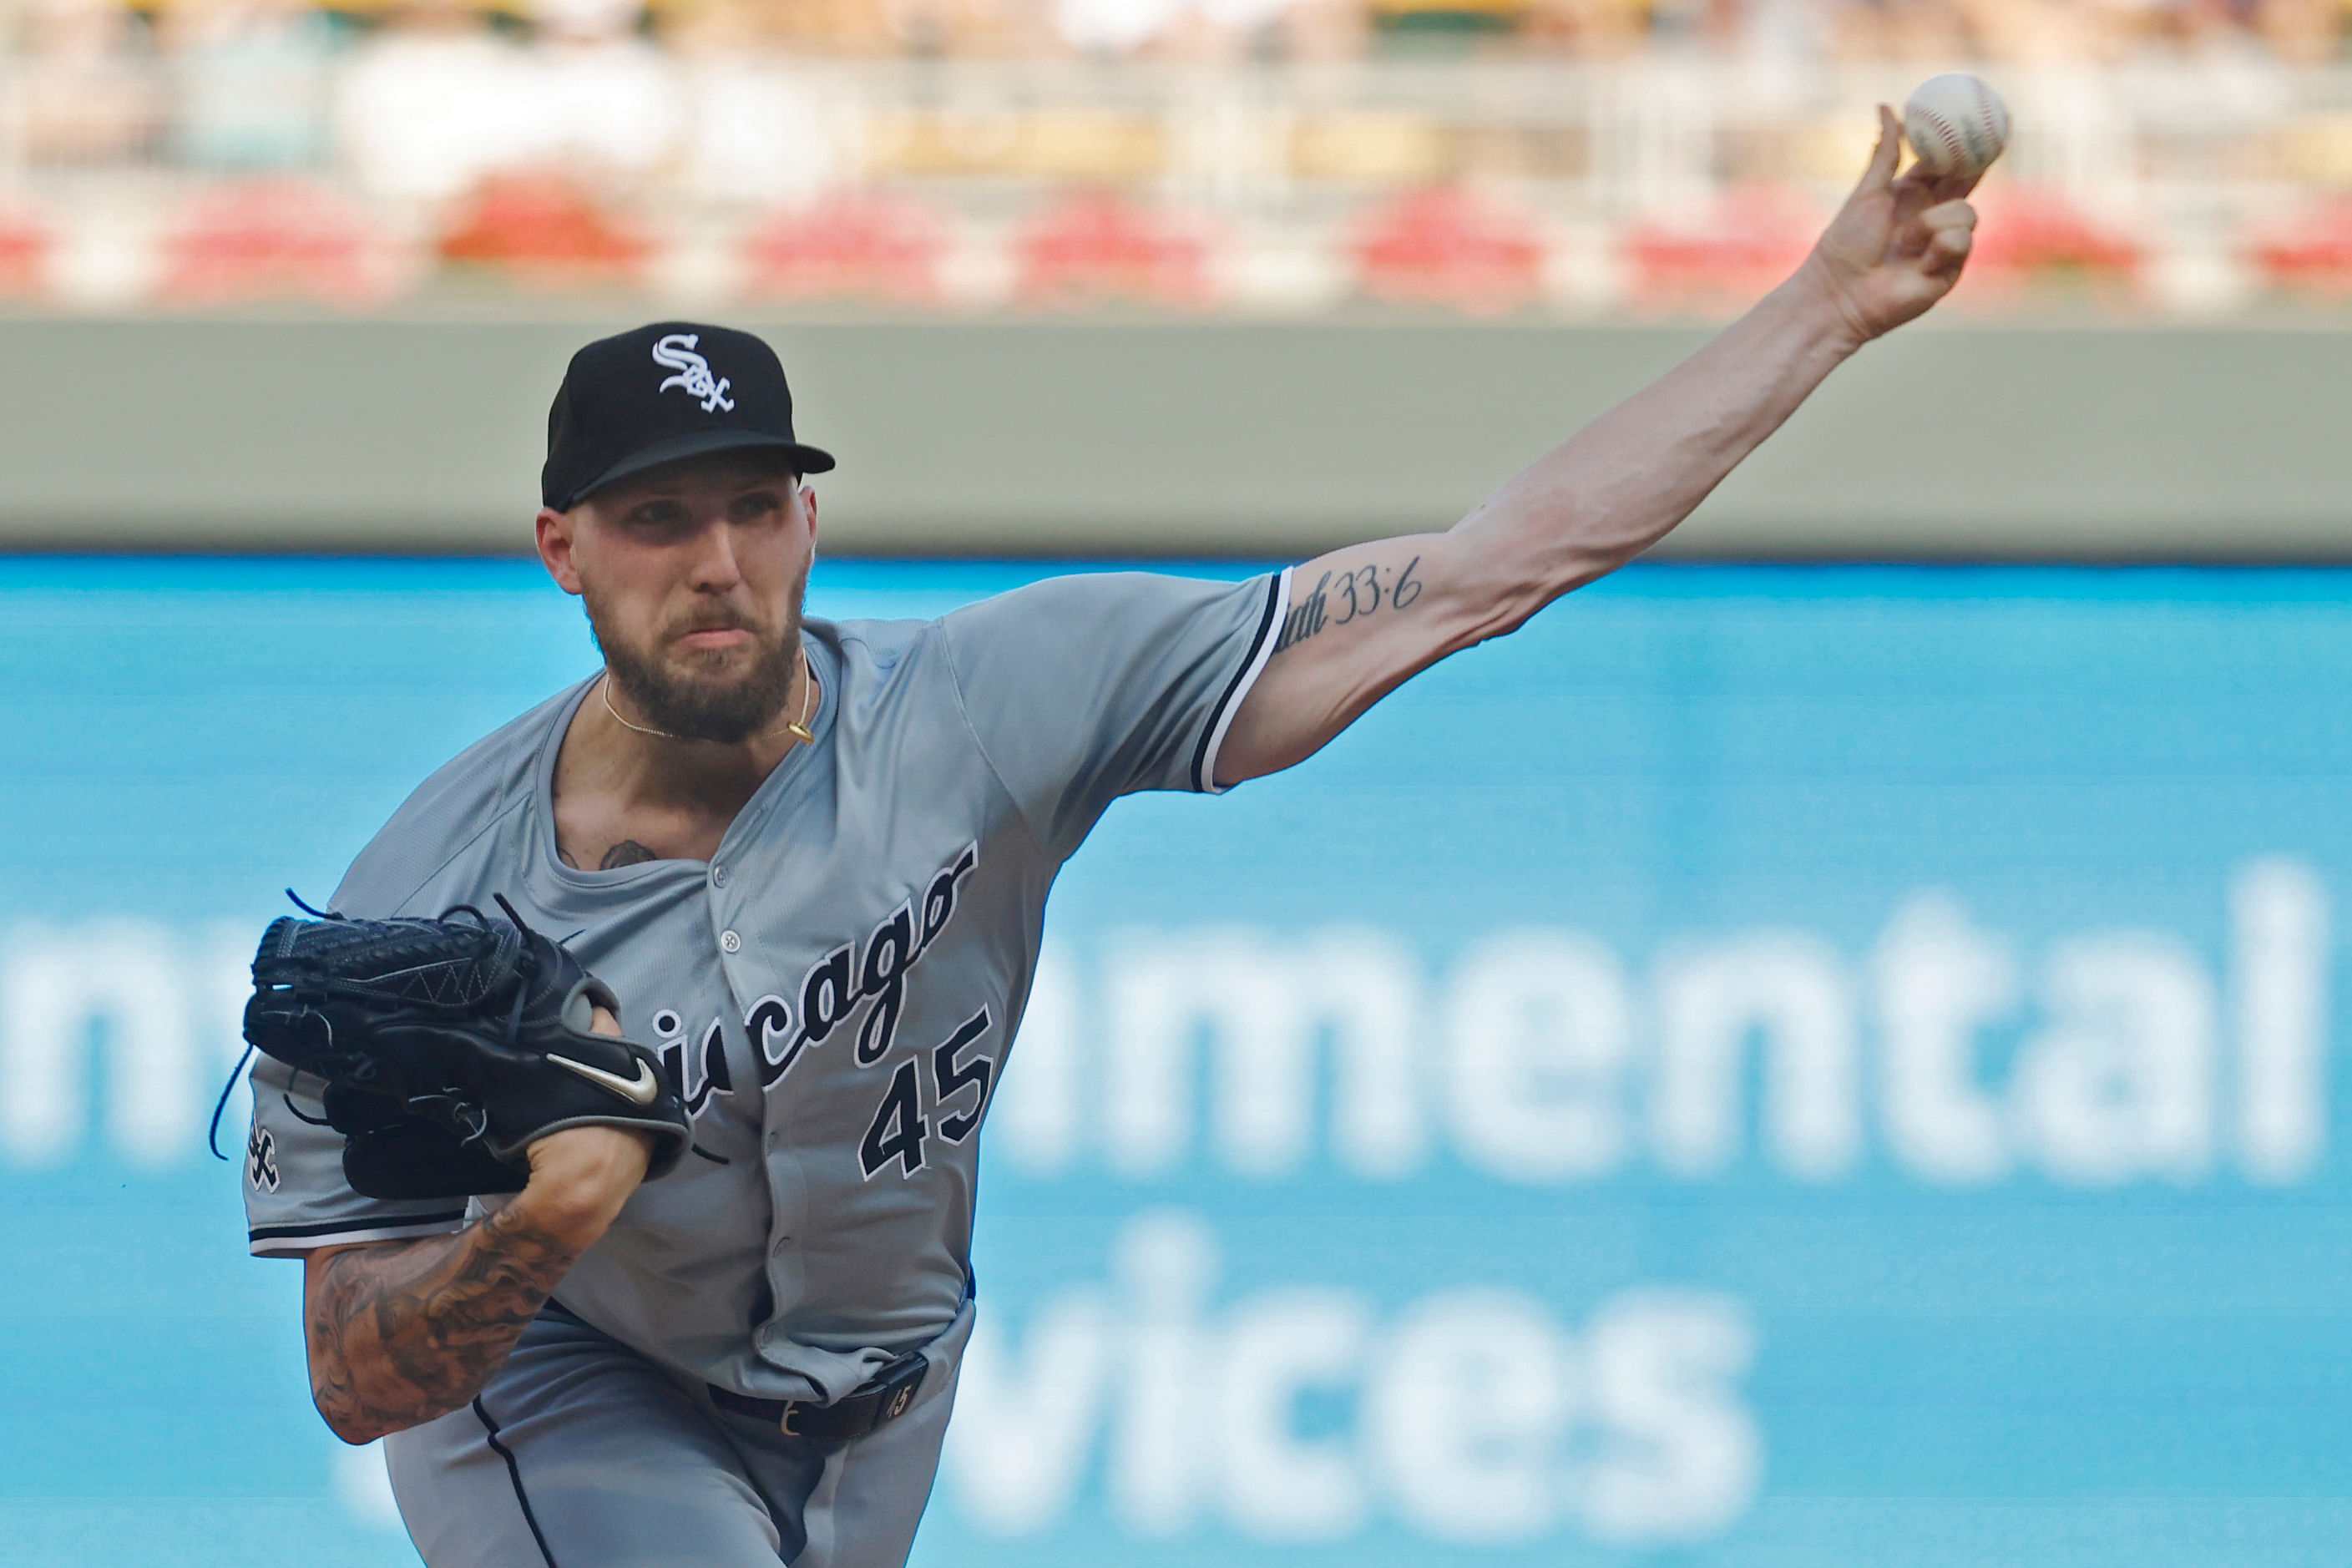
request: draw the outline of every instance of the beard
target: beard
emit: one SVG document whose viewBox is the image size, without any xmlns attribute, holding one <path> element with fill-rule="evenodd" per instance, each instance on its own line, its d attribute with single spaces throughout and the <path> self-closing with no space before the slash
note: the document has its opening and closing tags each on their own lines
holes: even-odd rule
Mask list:
<svg viewBox="0 0 2352 1568">
<path fill-rule="evenodd" d="M 733 612 L 719 611 L 666 628 L 646 646 L 635 645 L 614 629 L 594 595 L 583 594 L 593 638 L 604 660 L 608 677 L 652 727 L 679 740 L 734 745 L 772 729 L 791 698 L 800 662 L 801 616 L 797 609 L 788 612 L 777 633 Z M 694 630 L 744 629 L 754 637 L 754 653 L 748 668 L 722 650 L 686 655 L 682 670 L 677 661 L 664 661 L 655 650 L 669 639 Z"/>
</svg>

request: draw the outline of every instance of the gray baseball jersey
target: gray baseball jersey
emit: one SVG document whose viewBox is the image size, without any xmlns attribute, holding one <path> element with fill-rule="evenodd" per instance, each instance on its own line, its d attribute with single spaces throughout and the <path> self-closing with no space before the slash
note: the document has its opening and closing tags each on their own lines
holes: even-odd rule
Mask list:
<svg viewBox="0 0 2352 1568">
<path fill-rule="evenodd" d="M 613 870 L 575 870 L 557 857 L 550 793 L 557 751 L 592 678 L 467 750 L 416 791 L 352 867 L 333 906 L 355 916 L 432 915 L 502 893 L 616 989 L 630 1036 L 656 1046 L 694 1114 L 700 1155 L 639 1190 L 559 1289 L 564 1306 L 615 1340 L 679 1371 L 751 1395 L 830 1399 L 859 1383 L 887 1351 L 929 1340 L 953 1321 L 967 1289 L 979 1127 L 1029 991 L 1047 893 L 1059 868 L 1115 796 L 1142 789 L 1213 790 L 1219 742 L 1276 641 L 1288 574 L 1234 584 L 1129 573 L 1051 579 L 928 622 L 808 622 L 803 641 L 823 687 L 811 744 L 793 749 L 733 821 L 711 861 L 657 860 Z M 469 1217 L 458 1204 L 370 1200 L 344 1183 L 339 1134 L 317 1123 L 316 1087 L 260 1058 L 245 1184 L 253 1251 L 292 1256 L 326 1245 L 455 1231 Z"/>
</svg>

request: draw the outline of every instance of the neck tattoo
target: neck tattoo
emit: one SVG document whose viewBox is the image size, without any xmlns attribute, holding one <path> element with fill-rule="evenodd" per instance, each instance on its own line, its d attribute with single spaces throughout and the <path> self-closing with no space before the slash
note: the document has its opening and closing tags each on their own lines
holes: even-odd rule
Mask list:
<svg viewBox="0 0 2352 1568">
<path fill-rule="evenodd" d="M 787 721 L 779 728 L 802 744 L 812 744 L 814 738 L 807 724 L 813 714 L 815 697 L 814 673 L 803 650 L 802 661 L 804 694 L 803 713 L 799 719 Z M 665 731 L 635 723 L 619 713 L 610 698 L 610 677 L 608 671 L 599 681 L 599 690 L 608 712 L 614 721 L 632 731 L 658 738 L 684 742 L 688 739 Z M 778 731 L 771 730 L 752 738 L 761 740 Z"/>
</svg>

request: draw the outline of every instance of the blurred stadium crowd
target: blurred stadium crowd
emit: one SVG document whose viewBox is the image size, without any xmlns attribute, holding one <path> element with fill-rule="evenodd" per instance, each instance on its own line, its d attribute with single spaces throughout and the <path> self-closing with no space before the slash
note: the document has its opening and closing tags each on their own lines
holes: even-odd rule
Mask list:
<svg viewBox="0 0 2352 1568">
<path fill-rule="evenodd" d="M 1298 313 L 1369 300 L 1478 312 L 1722 313 L 1791 265 L 1866 152 L 1873 100 L 1897 100 L 1927 71 L 1974 63 L 2011 97 L 2017 144 L 1983 195 L 1990 222 L 1966 296 L 1978 307 L 2204 313 L 2352 296 L 2352 0 L 673 0 L 647 10 L 631 0 L 427 0 L 324 10 L 293 0 L 15 0 L 0 46 L 0 298 L 22 308 L 123 309 L 289 301 L 345 309 L 487 291 L 614 290 L 674 300 L 959 310 L 1120 306 Z"/>
</svg>

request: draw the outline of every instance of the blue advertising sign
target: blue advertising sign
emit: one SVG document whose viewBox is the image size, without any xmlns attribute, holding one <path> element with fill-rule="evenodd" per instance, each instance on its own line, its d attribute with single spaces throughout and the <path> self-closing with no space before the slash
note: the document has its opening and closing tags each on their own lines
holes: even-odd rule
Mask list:
<svg viewBox="0 0 2352 1568">
<path fill-rule="evenodd" d="M 982 1310 L 918 1564 L 1328 1564 L 2339 1563 L 2352 1521 L 2352 1199 L 2342 1155 L 2336 913 L 2352 858 L 2352 577 L 2303 572 L 1634 568 L 1410 685 L 1307 765 L 1223 797 L 1142 796 L 1117 806 L 1060 881 L 1036 997 L 991 1115 L 977 1263 Z M 255 936 L 289 884 L 316 899 L 411 786 L 464 744 L 592 666 L 578 611 L 526 563 L 20 561 L 0 564 L 0 1563 L 411 1563 L 374 1449 L 343 1448 L 308 1406 L 296 1265 L 246 1258 L 236 1167 L 205 1152 Z M 929 615 L 1039 574 L 1026 566 L 825 564 L 811 608 L 835 616 Z"/>
</svg>

